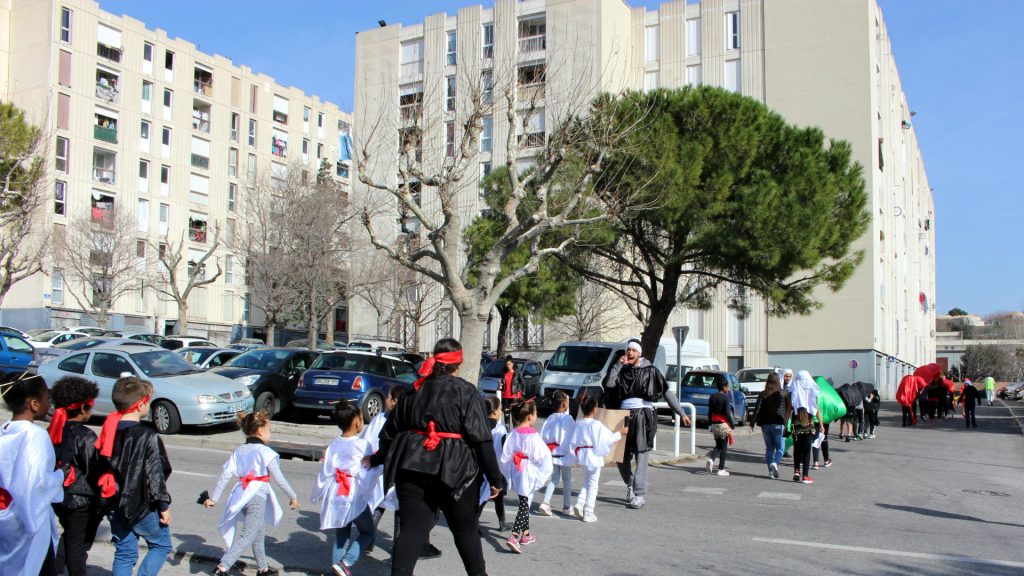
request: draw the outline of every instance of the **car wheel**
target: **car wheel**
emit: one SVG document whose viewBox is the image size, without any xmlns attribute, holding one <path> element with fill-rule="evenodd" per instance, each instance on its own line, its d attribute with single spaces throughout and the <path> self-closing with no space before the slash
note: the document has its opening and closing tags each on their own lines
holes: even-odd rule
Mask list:
<svg viewBox="0 0 1024 576">
<path fill-rule="evenodd" d="M 275 396 L 272 391 L 264 391 L 258 395 L 254 403 L 254 412 L 258 412 L 262 411 L 269 415 L 272 418 L 277 414 L 277 404 Z"/>
<path fill-rule="evenodd" d="M 180 416 L 176 408 L 171 403 L 164 401 L 159 401 L 152 406 L 151 411 L 151 418 L 157 431 L 161 434 L 170 435 L 178 433 L 181 427 L 181 423 Z"/>
<path fill-rule="evenodd" d="M 383 411 L 384 405 L 383 399 L 378 393 L 368 393 L 365 398 L 362 405 L 362 414 L 365 423 L 368 423 L 375 417 Z"/>
</svg>

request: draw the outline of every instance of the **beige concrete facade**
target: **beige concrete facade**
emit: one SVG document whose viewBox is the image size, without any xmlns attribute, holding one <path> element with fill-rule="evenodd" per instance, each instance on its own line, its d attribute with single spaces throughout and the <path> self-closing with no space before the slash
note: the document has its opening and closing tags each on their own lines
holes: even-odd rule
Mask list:
<svg viewBox="0 0 1024 576">
<path fill-rule="evenodd" d="M 492 8 L 466 7 L 454 15 L 437 14 L 410 26 L 395 24 L 358 34 L 356 56 L 355 131 L 360 135 L 381 117 L 398 117 L 399 92 L 410 82 L 423 82 L 425 115 L 442 114 L 445 76 L 458 75 L 458 93 L 463 93 L 463 78 L 474 79 L 490 68 L 498 78 L 501 62 L 523 63 L 535 59 L 547 63 L 546 91 L 548 127 L 560 96 L 581 85 L 612 92 L 622 89 L 676 88 L 695 82 L 723 87 L 760 100 L 794 124 L 821 127 L 829 137 L 851 141 L 870 195 L 871 226 L 854 248 L 864 252 L 864 262 L 842 290 L 816 294 L 823 306 L 808 317 L 769 318 L 764 303 L 754 298 L 749 316 L 741 320 L 724 307 L 724 293 L 712 311 L 676 310 L 669 325 L 690 324 L 692 337 L 707 339 L 723 367 L 778 365 L 810 370 L 842 382 L 854 379 L 873 382 L 890 395 L 898 379 L 912 367 L 934 360 L 935 243 L 934 204 L 881 12 L 874 0 L 705 0 L 699 3 L 666 2 L 653 12 L 618 1 L 498 0 Z M 504 129 L 500 110 L 494 110 L 493 151 L 480 154 L 481 170 L 503 163 Z M 403 77 L 403 43 L 423 41 L 415 78 Z M 434 337 L 459 333 L 447 311 L 442 331 L 427 325 L 419 341 L 425 347 Z M 468 185 L 463 206 L 466 221 L 479 209 L 478 189 Z M 545 40 L 532 39 L 522 21 L 543 20 Z M 549 329 L 533 345 L 551 350 L 560 340 Z M 638 323 L 602 335 L 616 339 L 639 333 Z M 493 26 L 493 54 L 480 50 L 489 26 Z M 456 34 L 456 50 L 450 65 L 445 43 L 449 33 Z M 429 130 L 427 139 L 443 143 L 443 134 Z M 545 50 L 534 50 L 530 43 L 545 42 Z M 369 316 L 358 322 L 372 327 Z M 376 170 L 389 170 L 379 161 Z"/>
<path fill-rule="evenodd" d="M 50 179 L 64 192 L 63 214 L 55 207 L 47 215 L 48 225 L 58 229 L 83 214 L 96 213 L 98 197 L 122 207 L 139 219 L 138 240 L 189 237 L 189 250 L 206 252 L 214 225 L 227 235 L 240 217 L 244 195 L 254 193 L 255 177 L 301 169 L 315 175 L 322 158 L 327 160 L 339 181 L 347 184 L 349 178 L 338 175 L 339 137 L 350 130 L 351 117 L 336 106 L 219 55 L 203 53 L 185 39 L 173 38 L 130 17 L 107 13 L 91 0 L 4 0 L 0 2 L 0 97 L 26 110 L 30 120 L 42 126 L 50 138 Z M 190 301 L 190 332 L 224 343 L 262 328 L 259 310 L 247 310 L 244 261 L 221 250 L 216 254 L 224 274 L 214 283 L 196 291 Z M 82 314 L 50 265 L 44 273 L 17 284 L 4 303 L 6 321 L 30 327 L 78 324 Z M 116 301 L 111 327 L 127 326 L 161 332 L 178 316 L 174 303 L 161 300 L 151 288 Z M 57 138 L 70 146 L 65 166 L 57 166 Z"/>
</svg>

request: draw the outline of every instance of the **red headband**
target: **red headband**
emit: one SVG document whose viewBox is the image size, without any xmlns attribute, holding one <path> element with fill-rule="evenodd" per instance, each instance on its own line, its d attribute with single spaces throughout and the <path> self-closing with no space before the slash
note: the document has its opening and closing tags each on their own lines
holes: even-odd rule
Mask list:
<svg viewBox="0 0 1024 576">
<path fill-rule="evenodd" d="M 107 416 L 105 420 L 95 446 L 99 450 L 101 455 L 108 458 L 112 456 L 114 441 L 118 424 L 124 415 L 137 411 L 141 406 L 150 400 L 150 396 L 145 396 L 139 400 L 127 409 L 113 412 Z"/>
<path fill-rule="evenodd" d="M 65 407 L 55 408 L 48 430 L 51 441 L 54 445 L 58 445 L 62 443 L 62 435 L 65 424 L 67 420 L 67 411 L 74 410 L 80 410 L 87 407 L 92 408 L 94 404 L 94 400 L 90 399 L 84 401 L 73 403 Z"/>
<path fill-rule="evenodd" d="M 463 354 L 461 349 L 455 351 L 438 353 L 433 355 L 423 362 L 418 372 L 420 378 L 414 382 L 413 387 L 417 391 L 424 380 L 431 375 L 435 363 L 450 365 L 457 365 L 462 363 L 463 359 Z"/>
</svg>

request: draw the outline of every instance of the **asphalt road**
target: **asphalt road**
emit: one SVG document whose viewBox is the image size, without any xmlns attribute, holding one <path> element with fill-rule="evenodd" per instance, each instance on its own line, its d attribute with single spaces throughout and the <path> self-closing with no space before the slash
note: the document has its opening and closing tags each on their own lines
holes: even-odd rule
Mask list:
<svg viewBox="0 0 1024 576">
<path fill-rule="evenodd" d="M 699 462 L 654 467 L 647 509 L 635 511 L 624 508 L 624 488 L 614 468 L 604 469 L 595 525 L 562 518 L 531 517 L 531 528 L 539 540 L 520 557 L 506 552 L 491 507 L 483 515 L 482 528 L 489 575 L 548 574 L 568 571 L 599 576 L 699 574 L 860 574 L 885 575 L 1024 574 L 1024 523 L 1019 502 L 1024 495 L 1024 435 L 1007 407 L 979 408 L 979 429 L 965 431 L 959 418 L 911 428 L 900 428 L 895 404 L 886 404 L 877 439 L 851 443 L 831 442 L 834 466 L 814 472 L 815 485 L 800 485 L 788 480 L 789 461 L 784 461 L 782 480 L 767 479 L 760 433 L 739 432 L 729 464 L 731 477 L 708 476 Z M 193 503 L 201 490 L 212 489 L 227 452 L 171 445 L 174 542 L 177 552 L 163 574 L 208 574 L 224 548 L 216 527 L 221 509 L 206 510 Z M 267 551 L 273 565 L 295 573 L 318 573 L 328 567 L 330 550 L 308 496 L 316 470 L 316 463 L 288 460 L 282 467 L 306 509 L 288 513 L 279 527 L 269 529 Z M 449 533 L 441 525 L 433 532 L 433 542 L 445 552 L 442 558 L 420 562 L 416 571 L 422 576 L 464 574 Z M 388 575 L 393 521 L 389 513 L 382 521 L 376 549 L 356 566 L 355 575 Z M 113 548 L 98 542 L 90 556 L 91 574 L 108 575 Z M 246 575 L 256 573 L 250 557 L 243 557 Z M 710 436 L 701 433 L 697 444 L 706 450 Z M 560 509 L 561 497 L 556 493 L 553 506 Z M 576 488 L 583 474 L 574 474 Z"/>
</svg>

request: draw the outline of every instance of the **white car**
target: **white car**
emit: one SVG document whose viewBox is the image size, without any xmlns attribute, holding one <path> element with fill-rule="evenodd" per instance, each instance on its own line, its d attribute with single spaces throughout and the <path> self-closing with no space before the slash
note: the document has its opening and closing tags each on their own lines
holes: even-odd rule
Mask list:
<svg viewBox="0 0 1024 576">
<path fill-rule="evenodd" d="M 183 425 L 208 426 L 234 421 L 238 412 L 250 412 L 254 406 L 250 390 L 244 385 L 225 377 L 203 372 L 174 353 L 163 349 L 135 345 L 91 348 L 70 354 L 63 358 L 43 364 L 36 370 L 49 387 L 65 376 L 83 377 L 96 383 L 100 390 L 94 408 L 95 415 L 105 415 L 115 410 L 111 396 L 115 381 L 126 374 L 148 379 L 154 387 L 149 418 L 161 434 L 176 434 Z"/>
<path fill-rule="evenodd" d="M 204 371 L 212 368 L 221 366 L 242 353 L 242 351 L 231 348 L 189 347 L 176 350 L 174 352 Z"/>
<path fill-rule="evenodd" d="M 102 328 L 94 326 L 83 326 L 74 326 L 62 328 L 60 330 L 68 332 L 81 332 L 86 334 L 90 336 L 99 336 L 103 335 L 106 330 Z"/>
<path fill-rule="evenodd" d="M 29 341 L 32 346 L 37 349 L 47 348 L 75 340 L 75 339 L 88 337 L 90 335 L 83 332 L 67 331 L 49 331 L 32 337 Z"/>
<path fill-rule="evenodd" d="M 216 344 L 203 337 L 183 336 L 172 336 L 167 338 L 159 344 L 165 348 L 171 350 L 176 350 L 181 348 L 196 347 L 218 347 Z"/>
</svg>

